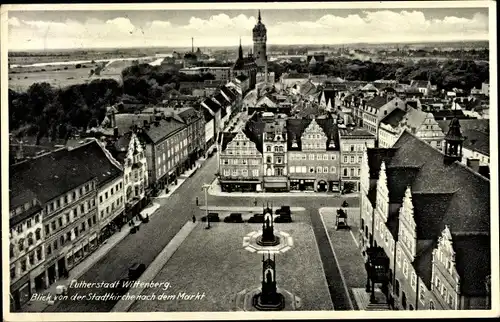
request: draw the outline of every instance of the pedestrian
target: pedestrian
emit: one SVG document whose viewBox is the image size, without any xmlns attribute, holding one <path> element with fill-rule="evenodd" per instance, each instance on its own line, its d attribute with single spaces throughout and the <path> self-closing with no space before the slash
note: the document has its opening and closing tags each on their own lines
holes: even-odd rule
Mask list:
<svg viewBox="0 0 500 322">
<path fill-rule="evenodd" d="M 194 224 L 196 222 L 196 218 L 194 214 L 192 217 L 192 220 Z"/>
<path fill-rule="evenodd" d="M 200 205 L 199 204 L 199 200 L 197 196 L 196 198 L 196 206 Z"/>
<path fill-rule="evenodd" d="M 255 198 L 254 202 L 254 206 L 257 206 L 257 199 Z"/>
</svg>

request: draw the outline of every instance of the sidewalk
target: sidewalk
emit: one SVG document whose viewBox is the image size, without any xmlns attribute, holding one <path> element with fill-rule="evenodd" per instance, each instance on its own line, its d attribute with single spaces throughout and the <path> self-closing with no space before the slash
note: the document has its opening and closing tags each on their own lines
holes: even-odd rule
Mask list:
<svg viewBox="0 0 500 322">
<path fill-rule="evenodd" d="M 337 207 L 325 207 L 319 209 L 319 213 L 329 236 L 332 248 L 334 248 L 336 258 L 340 269 L 343 273 L 351 301 L 356 304 L 358 310 L 363 307 L 363 303 L 358 303 L 358 298 L 356 297 L 355 290 L 364 288 L 366 283 L 366 273 L 364 264 L 364 260 L 362 256 L 357 237 L 359 228 L 359 214 L 360 208 L 343 208 L 347 213 L 347 222 L 351 229 L 336 230 L 335 224 Z"/>
<path fill-rule="evenodd" d="M 42 292 L 42 294 L 56 294 L 56 288 L 60 285 L 67 285 L 71 280 L 76 280 L 86 272 L 98 261 L 108 253 L 112 248 L 126 237 L 130 232 L 128 225 L 124 225 L 122 229 L 111 236 L 100 245 L 95 251 L 88 255 L 85 259 L 70 270 L 68 278 L 61 278 L 54 283 L 47 289 Z M 50 305 L 45 301 L 30 301 L 22 308 L 22 312 L 42 312 Z M 145 208 L 140 212 L 142 216 L 147 216 L 152 217 L 160 206 L 159 204 L 153 203 Z M 134 223 L 138 226 L 141 222 L 134 217 Z"/>
<path fill-rule="evenodd" d="M 344 198 L 359 198 L 359 193 L 344 194 L 329 192 L 318 192 L 294 191 L 277 193 L 269 192 L 222 192 L 219 184 L 218 183 L 218 179 L 215 179 L 211 184 L 211 186 L 208 191 L 209 194 L 213 196 L 232 197 L 250 197 L 254 198 L 259 197 L 315 197 Z"/>
<path fill-rule="evenodd" d="M 178 248 L 191 232 L 197 224 L 190 221 L 188 221 L 167 245 L 157 256 L 140 277 L 138 280 L 144 283 L 151 282 L 155 278 Z M 127 312 L 135 301 L 128 299 L 122 299 L 116 303 L 111 312 Z M 136 287 L 138 288 L 132 288 L 123 296 L 132 297 L 130 296 L 136 297 L 142 293 L 144 289 Z"/>
<path fill-rule="evenodd" d="M 164 198 L 169 198 L 181 185 L 199 169 L 200 169 L 202 165 L 206 160 L 207 159 L 203 157 L 201 158 L 195 162 L 196 164 L 192 169 L 188 170 L 181 174 L 177 180 L 177 184 L 176 186 L 173 182 L 168 185 L 169 191 L 170 192 L 166 193 L 164 188 L 161 193 L 161 194 L 155 197 L 153 197 L 154 199 L 159 198 L 163 199 Z"/>
</svg>

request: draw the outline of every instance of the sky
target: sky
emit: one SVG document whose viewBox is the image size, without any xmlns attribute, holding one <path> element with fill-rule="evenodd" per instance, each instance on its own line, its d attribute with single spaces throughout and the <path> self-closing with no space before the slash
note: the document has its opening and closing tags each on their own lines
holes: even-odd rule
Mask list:
<svg viewBox="0 0 500 322">
<path fill-rule="evenodd" d="M 27 50 L 144 47 L 178 47 L 191 46 L 191 37 L 194 37 L 194 47 L 215 46 L 237 46 L 241 37 L 242 45 L 252 45 L 252 29 L 257 21 L 258 7 L 252 10 L 246 9 L 230 10 L 226 9 L 214 10 L 152 10 L 36 11 L 8 11 L 9 50 Z M 488 40 L 488 8 L 458 8 L 350 9 L 268 9 L 261 10 L 262 20 L 267 29 L 267 44 L 343 44 L 363 42 L 370 43 L 481 40 Z"/>
</svg>

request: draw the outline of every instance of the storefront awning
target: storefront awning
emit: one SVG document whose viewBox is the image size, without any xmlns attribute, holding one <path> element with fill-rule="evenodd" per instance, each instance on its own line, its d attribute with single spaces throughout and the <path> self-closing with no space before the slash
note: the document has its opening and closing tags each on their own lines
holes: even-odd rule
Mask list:
<svg viewBox="0 0 500 322">
<path fill-rule="evenodd" d="M 287 188 L 287 183 L 285 182 L 265 182 L 264 185 L 265 188 Z"/>
</svg>

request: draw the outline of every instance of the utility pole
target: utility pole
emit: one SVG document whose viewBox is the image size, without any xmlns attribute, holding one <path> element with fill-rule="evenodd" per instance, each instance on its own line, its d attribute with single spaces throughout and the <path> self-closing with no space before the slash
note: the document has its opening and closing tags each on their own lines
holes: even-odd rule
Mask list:
<svg viewBox="0 0 500 322">
<path fill-rule="evenodd" d="M 205 208 L 207 224 L 208 225 L 204 228 L 206 229 L 210 229 L 210 222 L 208 214 L 208 189 L 210 188 L 210 184 L 203 184 L 202 189 L 204 190 L 205 196 Z"/>
</svg>

